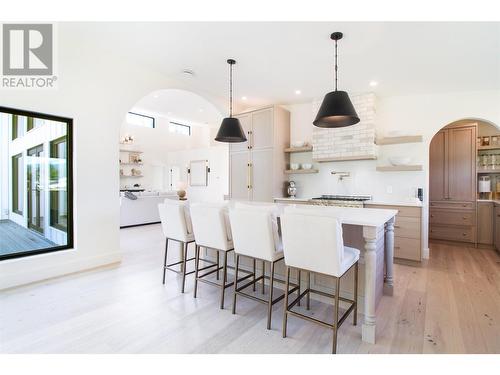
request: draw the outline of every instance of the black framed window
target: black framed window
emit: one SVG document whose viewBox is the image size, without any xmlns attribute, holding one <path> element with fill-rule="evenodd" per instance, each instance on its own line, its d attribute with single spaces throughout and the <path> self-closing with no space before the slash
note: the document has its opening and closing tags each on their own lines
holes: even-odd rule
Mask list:
<svg viewBox="0 0 500 375">
<path fill-rule="evenodd" d="M 188 125 L 183 124 L 175 122 L 170 122 L 169 125 L 169 131 L 173 133 L 185 135 L 190 136 L 191 134 L 191 127 Z"/>
<path fill-rule="evenodd" d="M 6 152 L 0 153 L 0 170 L 8 170 L 9 186 L 7 191 L 9 199 L 0 201 L 0 260 L 39 254 L 73 248 L 73 224 L 72 135 L 73 120 L 58 116 L 15 109 L 0 107 L 0 117 L 1 137 L 7 137 L 13 133 L 6 130 L 17 122 L 17 130 L 16 139 L 0 140 L 7 148 Z M 42 130 L 28 135 L 26 131 L 35 128 Z"/>
<path fill-rule="evenodd" d="M 11 132 L 12 136 L 11 139 L 14 140 L 18 137 L 19 133 L 19 129 L 18 128 L 19 126 L 18 117 L 17 115 L 13 115 L 12 118 L 12 128 Z"/>
<path fill-rule="evenodd" d="M 12 156 L 12 179 L 11 177 L 12 185 L 12 211 L 19 215 L 23 215 L 23 201 L 24 195 L 22 189 L 23 183 L 24 183 L 23 179 L 24 173 L 23 156 L 21 153 L 16 155 Z"/>
<path fill-rule="evenodd" d="M 149 128 L 155 128 L 155 118 L 153 117 L 142 114 L 132 112 L 128 112 L 126 117 L 126 121 L 130 124 Z"/>
</svg>

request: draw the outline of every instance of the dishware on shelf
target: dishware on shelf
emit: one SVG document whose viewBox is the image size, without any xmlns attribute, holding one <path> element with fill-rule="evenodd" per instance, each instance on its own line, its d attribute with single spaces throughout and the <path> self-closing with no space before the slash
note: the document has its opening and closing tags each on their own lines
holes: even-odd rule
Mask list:
<svg viewBox="0 0 500 375">
<path fill-rule="evenodd" d="M 390 157 L 389 160 L 390 164 L 394 166 L 402 166 L 409 165 L 412 159 L 409 157 Z"/>
<path fill-rule="evenodd" d="M 295 141 L 291 143 L 291 146 L 294 148 L 304 147 L 306 144 L 306 142 L 304 141 Z"/>
<path fill-rule="evenodd" d="M 289 197 L 294 198 L 295 198 L 297 191 L 296 185 L 294 181 L 289 181 L 289 185 L 287 189 L 287 194 L 288 192 Z"/>
<path fill-rule="evenodd" d="M 312 169 L 312 166 L 314 166 L 310 163 L 303 163 L 302 165 L 302 169 L 306 169 L 307 170 Z"/>
<path fill-rule="evenodd" d="M 290 165 L 290 169 L 293 170 L 298 170 L 300 168 L 300 164 L 298 163 L 291 163 Z"/>
</svg>

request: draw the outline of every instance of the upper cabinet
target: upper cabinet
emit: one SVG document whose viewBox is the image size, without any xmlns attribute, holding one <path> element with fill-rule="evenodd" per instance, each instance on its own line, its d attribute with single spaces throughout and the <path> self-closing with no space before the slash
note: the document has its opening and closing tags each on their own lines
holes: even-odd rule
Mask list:
<svg viewBox="0 0 500 375">
<path fill-rule="evenodd" d="M 230 144 L 230 198 L 235 199 L 245 199 L 257 201 L 267 201 L 272 202 L 274 197 L 283 197 L 284 183 L 288 180 L 284 173 L 289 157 L 284 151 L 285 147 L 288 147 L 290 139 L 290 115 L 288 111 L 278 106 L 272 106 L 236 115 L 243 127 L 247 137 L 247 142 Z"/>
<path fill-rule="evenodd" d="M 430 146 L 430 201 L 436 201 L 444 200 L 451 201 L 475 201 L 476 197 L 476 126 L 472 125 L 470 126 L 465 126 L 446 128 L 437 133 L 432 140 Z"/>
</svg>

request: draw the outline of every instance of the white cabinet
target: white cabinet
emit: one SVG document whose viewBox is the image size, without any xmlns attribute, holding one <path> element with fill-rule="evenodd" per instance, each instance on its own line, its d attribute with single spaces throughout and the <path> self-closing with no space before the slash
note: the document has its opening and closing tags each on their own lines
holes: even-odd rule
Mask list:
<svg viewBox="0 0 500 375">
<path fill-rule="evenodd" d="M 274 197 L 282 197 L 284 184 L 287 179 L 284 171 L 288 162 L 289 155 L 284 152 L 285 148 L 289 146 L 290 134 L 290 116 L 288 111 L 278 106 L 272 106 L 240 114 L 235 116 L 240 119 L 243 128 L 247 135 L 247 142 L 230 144 L 230 199 L 237 199 L 272 202 Z"/>
</svg>

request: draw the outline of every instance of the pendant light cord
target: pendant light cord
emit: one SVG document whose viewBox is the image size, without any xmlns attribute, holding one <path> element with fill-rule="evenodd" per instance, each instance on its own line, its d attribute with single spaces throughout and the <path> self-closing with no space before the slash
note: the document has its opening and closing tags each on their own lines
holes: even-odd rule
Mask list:
<svg viewBox="0 0 500 375">
<path fill-rule="evenodd" d="M 230 65 L 230 101 L 229 105 L 230 109 L 230 117 L 232 117 L 232 98 L 233 94 L 232 87 L 232 64 L 228 64 Z"/>
<path fill-rule="evenodd" d="M 334 73 L 335 71 L 335 76 L 334 81 L 335 91 L 337 91 L 337 73 L 338 69 L 337 58 L 337 40 L 335 40 L 335 50 L 334 54 L 335 58 L 334 57 L 335 64 Z"/>
</svg>

